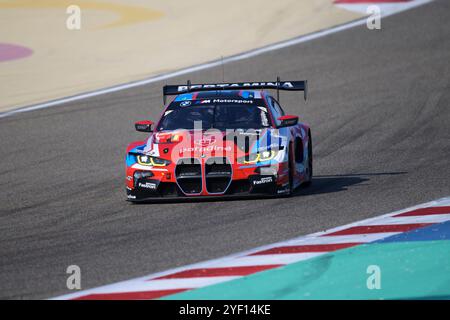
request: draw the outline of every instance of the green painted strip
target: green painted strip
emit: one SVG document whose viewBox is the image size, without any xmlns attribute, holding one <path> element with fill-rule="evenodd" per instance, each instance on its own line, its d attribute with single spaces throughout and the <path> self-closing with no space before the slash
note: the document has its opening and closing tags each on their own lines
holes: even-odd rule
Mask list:
<svg viewBox="0 0 450 320">
<path fill-rule="evenodd" d="M 262 272 L 231 281 L 181 293 L 165 297 L 165 299 L 427 299 L 450 299 L 450 241 L 439 241 L 382 243 L 363 245 L 331 253 L 308 260 L 299 262 L 275 269 Z M 367 281 L 370 276 L 366 269 L 371 265 L 376 265 L 380 267 L 381 275 L 381 289 L 368 290 Z"/>
</svg>

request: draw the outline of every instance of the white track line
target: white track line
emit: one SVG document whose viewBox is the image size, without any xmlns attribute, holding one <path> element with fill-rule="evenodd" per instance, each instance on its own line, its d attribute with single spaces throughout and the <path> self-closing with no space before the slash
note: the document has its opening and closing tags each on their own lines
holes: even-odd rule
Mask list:
<svg viewBox="0 0 450 320">
<path fill-rule="evenodd" d="M 166 279 L 147 281 L 127 281 L 121 286 L 106 286 L 97 288 L 90 291 L 89 294 L 122 293 L 144 291 L 150 291 L 167 290 L 183 288 L 198 288 L 232 280 L 239 278 L 238 276 L 218 276 L 216 277 L 199 277 L 195 278 L 173 279 Z"/>
<path fill-rule="evenodd" d="M 295 240 L 286 242 L 286 246 L 306 245 L 325 244 L 355 243 L 366 243 L 371 242 L 388 237 L 399 233 L 397 232 L 387 232 L 383 233 L 368 234 L 348 235 L 344 235 L 329 237 L 315 237 L 317 236 L 309 237 L 305 237 L 300 240 Z"/>
<path fill-rule="evenodd" d="M 419 216 L 397 217 L 392 217 L 384 219 L 378 221 L 376 220 L 367 225 L 384 225 L 407 224 L 428 223 L 432 224 L 444 222 L 450 220 L 450 214 L 438 214 L 434 215 Z"/>
<path fill-rule="evenodd" d="M 211 265 L 208 267 L 235 267 L 240 266 L 275 265 L 283 265 L 301 261 L 313 258 L 320 255 L 327 253 L 328 252 L 309 252 L 307 253 L 279 254 L 271 254 L 263 255 L 247 256 L 231 259 L 228 261 L 224 261 L 220 262 L 215 265 Z"/>
<path fill-rule="evenodd" d="M 0 118 L 6 117 L 25 112 L 38 110 L 93 97 L 153 83 L 195 72 L 215 67 L 229 63 L 254 57 L 266 53 L 295 45 L 313 40 L 355 27 L 366 24 L 366 18 L 362 18 L 348 23 L 302 36 L 289 40 L 266 46 L 222 59 L 220 59 L 171 72 L 151 77 L 141 80 L 83 93 L 59 99 L 53 100 L 47 102 L 23 107 L 13 110 L 0 113 Z M 428 3 L 434 0 L 416 0 L 401 9 L 384 12 L 382 16 L 384 18 Z"/>
</svg>

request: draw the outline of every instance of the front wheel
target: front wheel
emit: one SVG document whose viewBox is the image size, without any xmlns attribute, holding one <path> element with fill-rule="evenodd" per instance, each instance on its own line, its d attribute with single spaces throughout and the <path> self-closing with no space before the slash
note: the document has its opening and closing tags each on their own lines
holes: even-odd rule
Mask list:
<svg viewBox="0 0 450 320">
<path fill-rule="evenodd" d="M 307 172 L 307 176 L 304 186 L 309 186 L 312 184 L 313 172 L 313 162 L 312 143 L 311 133 L 309 130 L 308 135 L 308 167 L 306 168 Z"/>
<path fill-rule="evenodd" d="M 288 193 L 286 194 L 288 197 L 293 195 L 294 191 L 294 168 L 293 164 L 294 160 L 294 155 L 293 148 L 292 144 L 290 144 L 289 149 L 289 154 L 288 159 L 289 159 L 288 163 L 289 163 L 288 167 L 289 175 L 289 186 Z"/>
</svg>

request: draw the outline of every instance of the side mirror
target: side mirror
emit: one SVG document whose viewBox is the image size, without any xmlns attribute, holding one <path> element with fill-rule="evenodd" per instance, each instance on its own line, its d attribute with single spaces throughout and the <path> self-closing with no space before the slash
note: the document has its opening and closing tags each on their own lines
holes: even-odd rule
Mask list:
<svg viewBox="0 0 450 320">
<path fill-rule="evenodd" d="M 293 126 L 297 124 L 299 119 L 298 116 L 292 115 L 285 115 L 280 117 L 277 119 L 281 122 L 279 126 L 280 127 L 284 127 Z"/>
<path fill-rule="evenodd" d="M 142 120 L 144 121 L 139 121 L 135 123 L 135 129 L 140 132 L 152 132 L 153 130 L 152 128 L 153 122 L 149 120 Z"/>
</svg>

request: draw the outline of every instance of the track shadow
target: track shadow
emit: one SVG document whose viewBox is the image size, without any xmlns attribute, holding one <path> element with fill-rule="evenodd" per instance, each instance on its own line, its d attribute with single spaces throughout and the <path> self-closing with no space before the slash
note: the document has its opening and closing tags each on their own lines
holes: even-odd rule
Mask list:
<svg viewBox="0 0 450 320">
<path fill-rule="evenodd" d="M 408 172 L 386 172 L 384 173 L 366 173 L 354 174 L 332 175 L 322 175 L 314 176 L 312 185 L 308 187 L 300 187 L 296 189 L 292 197 L 330 193 L 344 191 L 353 186 L 360 185 L 365 182 L 369 181 L 371 176 L 388 176 L 405 174 Z M 261 200 L 279 198 L 276 196 L 260 195 L 256 196 L 218 197 L 186 198 L 172 198 L 168 199 L 160 198 L 156 198 L 151 200 L 134 203 L 134 205 L 147 204 L 181 203 L 204 202 L 232 201 L 249 200 Z"/>
<path fill-rule="evenodd" d="M 276 196 L 266 195 L 252 195 L 248 196 L 236 196 L 228 197 L 230 196 L 223 197 L 225 196 L 197 197 L 199 198 L 194 197 L 164 198 L 158 198 L 136 202 L 130 202 L 134 205 L 157 204 L 166 204 L 183 203 L 216 202 L 220 202 L 225 201 L 230 202 L 234 201 L 251 200 L 261 200 L 277 198 Z"/>
<path fill-rule="evenodd" d="M 370 180 L 370 177 L 375 176 L 389 176 L 406 174 L 408 172 L 386 172 L 382 173 L 360 173 L 356 174 L 322 175 L 314 176 L 312 185 L 306 188 L 302 187 L 298 188 L 295 193 L 294 196 L 312 195 L 337 192 L 344 191 L 353 186 L 360 185 Z"/>
</svg>

